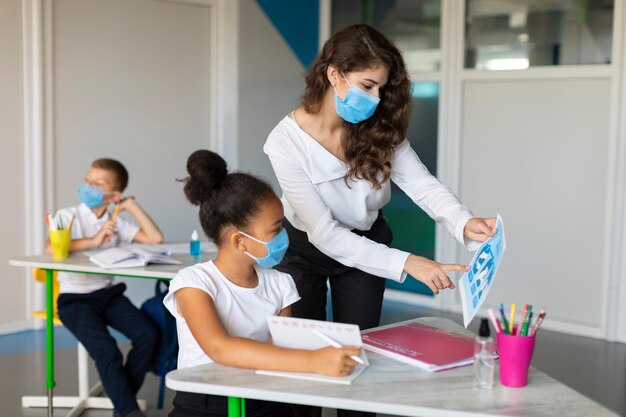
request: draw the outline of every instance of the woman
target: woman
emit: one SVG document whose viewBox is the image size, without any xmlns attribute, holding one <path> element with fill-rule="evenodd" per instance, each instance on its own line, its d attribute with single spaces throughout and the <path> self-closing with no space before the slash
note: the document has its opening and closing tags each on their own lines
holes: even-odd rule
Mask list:
<svg viewBox="0 0 626 417">
<path fill-rule="evenodd" d="M 459 202 L 453 192 L 431 175 L 411 148 L 406 136 L 411 106 L 410 83 L 402 56 L 392 43 L 370 26 L 359 24 L 342 29 L 329 39 L 307 75 L 302 105 L 283 119 L 270 134 L 264 147 L 283 191 L 283 202 L 290 245 L 282 262 L 276 269 L 293 275 L 301 300 L 293 306 L 293 316 L 325 320 L 327 281 L 330 285 L 334 321 L 357 324 L 363 329 L 378 326 L 380 317 L 385 283 L 385 277 L 402 283 L 408 274 L 425 284 L 437 295 L 441 289 L 456 287 L 447 274 L 453 271 L 466 271 L 467 265 L 443 264 L 406 252 L 390 248 L 392 234 L 380 210 L 390 199 L 391 179 L 421 208 L 450 232 L 460 242 L 472 249 L 494 234 L 496 218 L 477 218 Z M 340 415 L 364 415 L 357 413 L 340 412 Z M 321 415 L 319 409 L 310 415 Z"/>
</svg>

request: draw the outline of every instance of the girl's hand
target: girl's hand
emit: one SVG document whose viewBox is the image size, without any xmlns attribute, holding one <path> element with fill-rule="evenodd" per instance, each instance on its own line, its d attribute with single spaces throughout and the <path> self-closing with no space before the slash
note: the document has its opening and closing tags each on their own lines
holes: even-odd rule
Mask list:
<svg viewBox="0 0 626 417">
<path fill-rule="evenodd" d="M 464 230 L 464 236 L 469 239 L 479 242 L 483 242 L 494 235 L 496 231 L 496 218 L 479 218 L 475 217 L 470 219 L 466 224 Z"/>
<path fill-rule="evenodd" d="M 446 274 L 453 271 L 467 271 L 470 266 L 457 264 L 444 264 L 422 257 L 410 254 L 405 264 L 404 271 L 412 276 L 417 280 L 425 284 L 432 290 L 434 294 L 438 294 L 439 290 L 447 288 L 454 289 L 455 285 Z"/>
<path fill-rule="evenodd" d="M 360 348 L 353 346 L 339 348 L 327 347 L 312 352 L 312 369 L 318 373 L 331 376 L 345 376 L 350 375 L 357 364 L 350 356 L 360 354 Z"/>
<path fill-rule="evenodd" d="M 110 241 L 115 235 L 117 233 L 116 229 L 116 225 L 111 219 L 105 223 L 95 236 L 91 238 L 92 243 L 93 247 L 98 247 Z"/>
</svg>

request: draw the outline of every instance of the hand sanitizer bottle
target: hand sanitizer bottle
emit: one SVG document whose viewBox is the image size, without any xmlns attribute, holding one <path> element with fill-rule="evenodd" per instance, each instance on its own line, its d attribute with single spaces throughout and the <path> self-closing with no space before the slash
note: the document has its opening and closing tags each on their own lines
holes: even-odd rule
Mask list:
<svg viewBox="0 0 626 417">
<path fill-rule="evenodd" d="M 196 230 L 194 230 L 191 236 L 190 245 L 190 256 L 200 256 L 201 254 L 201 242 L 200 242 L 198 234 Z"/>
<path fill-rule="evenodd" d="M 478 335 L 475 339 L 474 350 L 474 387 L 481 389 L 493 389 L 494 373 L 494 345 L 493 340 L 490 336 L 490 331 L 488 319 L 482 317 Z"/>
</svg>

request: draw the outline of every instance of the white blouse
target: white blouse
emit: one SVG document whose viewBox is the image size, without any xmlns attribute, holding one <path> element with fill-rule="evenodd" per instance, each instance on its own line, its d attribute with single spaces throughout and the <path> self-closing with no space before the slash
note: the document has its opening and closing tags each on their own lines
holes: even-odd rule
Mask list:
<svg viewBox="0 0 626 417">
<path fill-rule="evenodd" d="M 347 266 L 354 267 L 374 275 L 403 282 L 406 277 L 403 269 L 409 253 L 383 245 L 353 233 L 352 229 L 368 231 L 378 216 L 379 210 L 389 202 L 391 197 L 391 187 L 389 179 L 376 190 L 369 181 L 349 179 L 347 185 L 344 179 L 349 167 L 346 163 L 336 157 L 309 135 L 291 117 L 287 116 L 270 133 L 263 150 L 268 156 L 283 192 L 282 200 L 286 217 L 294 227 L 307 233 L 309 241 L 323 253 Z M 396 148 L 391 162 L 392 166 L 391 179 L 422 209 L 431 217 L 443 226 L 461 243 L 473 250 L 479 243 L 464 239 L 463 230 L 468 220 L 474 216 L 458 199 L 451 189 L 441 183 L 431 175 L 406 140 Z"/>
</svg>

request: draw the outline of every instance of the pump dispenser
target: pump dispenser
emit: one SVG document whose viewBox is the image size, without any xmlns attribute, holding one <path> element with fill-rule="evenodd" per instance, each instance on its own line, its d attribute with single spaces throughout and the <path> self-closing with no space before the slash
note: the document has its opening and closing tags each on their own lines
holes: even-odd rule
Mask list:
<svg viewBox="0 0 626 417">
<path fill-rule="evenodd" d="M 195 229 L 191 235 L 190 246 L 190 256 L 200 256 L 201 254 L 201 243 L 199 239 L 198 233 Z"/>
<path fill-rule="evenodd" d="M 479 334 L 475 339 L 474 350 L 474 387 L 481 389 L 493 389 L 494 373 L 494 345 L 493 340 L 490 335 L 490 330 L 488 318 L 482 318 L 480 323 Z"/>
</svg>

